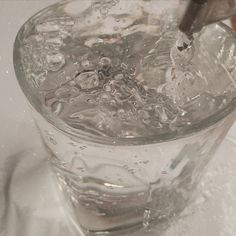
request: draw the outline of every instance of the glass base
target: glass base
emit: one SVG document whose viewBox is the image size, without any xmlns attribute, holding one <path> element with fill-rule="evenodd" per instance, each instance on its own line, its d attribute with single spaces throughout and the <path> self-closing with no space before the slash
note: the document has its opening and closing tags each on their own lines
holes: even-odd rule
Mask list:
<svg viewBox="0 0 236 236">
<path fill-rule="evenodd" d="M 7 163 L 1 166 L 0 173 L 0 188 L 3 198 L 0 198 L 0 206 L 1 210 L 0 224 L 4 229 L 0 228 L 0 232 L 4 235 L 6 230 L 11 236 L 25 235 L 23 236 L 47 236 L 49 231 L 51 236 L 84 236 L 85 234 L 69 216 L 69 212 L 65 210 L 65 203 L 59 195 L 54 175 L 48 162 L 48 154 L 40 148 L 28 150 L 6 158 L 2 157 L 2 163 Z M 207 173 L 202 180 L 193 201 L 189 205 L 179 216 L 168 222 L 163 222 L 157 226 L 151 225 L 150 229 L 141 229 L 137 227 L 127 234 L 121 233 L 116 235 L 142 236 L 146 234 L 150 236 L 172 236 L 170 235 L 181 236 L 185 235 L 194 236 L 207 236 L 236 235 L 236 229 L 235 225 L 236 217 L 236 204 L 235 200 L 236 190 L 236 179 L 234 171 L 236 167 L 236 145 L 235 136 L 231 134 L 223 143 L 210 165 Z"/>
</svg>

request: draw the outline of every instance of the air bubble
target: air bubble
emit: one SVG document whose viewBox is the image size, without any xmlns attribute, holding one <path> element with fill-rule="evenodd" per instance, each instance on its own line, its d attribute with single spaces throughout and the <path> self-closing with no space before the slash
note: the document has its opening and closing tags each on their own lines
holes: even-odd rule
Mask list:
<svg viewBox="0 0 236 236">
<path fill-rule="evenodd" d="M 143 220 L 142 225 L 143 223 L 143 228 L 148 231 L 150 231 L 150 227 L 151 215 L 151 211 L 150 209 L 146 209 L 144 212 L 143 216 Z"/>
<path fill-rule="evenodd" d="M 113 78 L 116 80 L 122 80 L 124 77 L 124 75 L 122 74 L 118 74 Z"/>
<path fill-rule="evenodd" d="M 90 61 L 89 60 L 85 60 L 81 62 L 81 66 L 87 68 L 91 66 L 92 65 Z"/>
<path fill-rule="evenodd" d="M 121 65 L 122 69 L 127 70 L 128 68 L 127 64 L 123 63 L 121 63 Z"/>
<path fill-rule="evenodd" d="M 113 31 L 118 31 L 119 29 L 118 25 L 117 27 L 116 25 L 113 29 L 115 30 Z"/>
<path fill-rule="evenodd" d="M 45 136 L 46 138 L 51 144 L 56 145 L 57 145 L 57 142 L 52 135 L 52 134 L 46 131 L 46 135 Z"/>
<path fill-rule="evenodd" d="M 112 89 L 110 85 L 106 85 L 105 84 L 104 89 L 106 92 L 110 92 Z"/>
<path fill-rule="evenodd" d="M 48 70 L 56 72 L 54 71 L 56 71 L 60 70 L 65 64 L 65 58 L 63 54 L 61 53 L 56 53 L 54 54 L 50 54 L 46 56 L 46 58 Z"/>
<path fill-rule="evenodd" d="M 148 164 L 150 162 L 147 160 L 142 162 L 144 163 L 142 164 Z"/>
<path fill-rule="evenodd" d="M 106 16 L 108 13 L 108 9 L 104 7 L 103 6 L 100 10 L 101 15 Z"/>
<path fill-rule="evenodd" d="M 78 75 L 75 79 L 76 84 L 80 86 L 82 90 L 83 89 L 91 89 L 97 87 L 99 85 L 99 81 L 98 74 L 96 72 L 92 71 L 87 71 L 89 72 L 83 72 Z"/>
<path fill-rule="evenodd" d="M 68 144 L 74 147 L 78 146 L 77 145 L 77 144 L 73 142 L 69 142 Z M 79 153 L 75 152 L 73 153 L 76 155 Z"/>
<path fill-rule="evenodd" d="M 69 83 L 70 86 L 74 87 L 76 84 L 77 83 L 73 80 L 72 79 Z"/>
<path fill-rule="evenodd" d="M 60 28 L 59 25 L 53 22 L 44 22 L 46 23 L 42 23 L 36 26 L 36 31 L 40 33 L 44 33 L 53 32 L 59 31 Z"/>
<path fill-rule="evenodd" d="M 107 68 L 105 67 L 110 67 L 111 66 L 111 62 L 110 58 L 106 57 L 102 57 L 104 58 L 101 58 L 99 63 L 100 63 L 101 66 Z"/>
<path fill-rule="evenodd" d="M 25 39 L 22 48 L 23 52 L 22 63 L 26 78 L 30 85 L 38 90 L 44 104 L 50 108 L 53 113 L 59 116 L 68 125 L 76 129 L 82 129 L 86 132 L 106 137 L 133 138 L 140 137 L 144 138 L 161 134 L 169 134 L 173 135 L 181 134 L 182 128 L 202 120 L 227 106 L 228 102 L 232 100 L 233 94 L 232 88 L 228 88 L 230 81 L 220 83 L 226 92 L 219 98 L 221 91 L 217 89 L 217 95 L 211 95 L 215 83 L 211 83 L 208 74 L 220 73 L 223 77 L 225 72 L 220 66 L 208 71 L 209 63 L 203 63 L 207 57 L 207 62 L 215 63 L 218 61 L 210 59 L 204 49 L 204 55 L 196 54 L 192 57 L 194 50 L 198 49 L 199 44 L 203 46 L 200 34 L 195 43 L 186 47 L 184 38 L 182 34 L 182 52 L 178 50 L 180 40 L 176 43 L 176 32 L 171 20 L 166 18 L 160 19 L 152 19 L 147 23 L 145 14 L 139 7 L 138 14 L 134 18 L 124 13 L 125 7 L 119 11 L 120 6 L 112 11 L 110 17 L 96 22 L 96 17 L 101 13 L 107 15 L 114 5 L 119 2 L 115 0 L 105 0 L 92 2 L 92 8 L 85 12 L 86 19 L 79 18 L 83 15 L 68 16 L 66 12 L 59 16 L 61 12 L 50 12 L 48 16 L 40 18 L 41 23 L 37 24 L 31 35 Z M 213 86 L 208 92 L 204 94 L 204 89 L 207 83 L 203 76 L 207 77 L 208 84 Z M 96 10 L 93 20 L 90 15 L 90 10 Z M 198 62 L 196 68 L 192 59 Z M 232 93 L 230 98 L 227 97 L 228 92 Z M 146 164 L 138 162 L 140 166 Z M 85 21 L 87 26 L 80 22 Z M 116 142 L 112 138 L 111 142 Z"/>
<path fill-rule="evenodd" d="M 58 38 L 50 38 L 46 39 L 46 44 L 52 45 L 52 46 L 60 48 L 63 44 L 63 43 L 62 39 Z"/>
<path fill-rule="evenodd" d="M 55 102 L 51 105 L 51 109 L 54 114 L 59 115 L 63 109 L 63 104 L 61 102 L 57 101 Z"/>
</svg>

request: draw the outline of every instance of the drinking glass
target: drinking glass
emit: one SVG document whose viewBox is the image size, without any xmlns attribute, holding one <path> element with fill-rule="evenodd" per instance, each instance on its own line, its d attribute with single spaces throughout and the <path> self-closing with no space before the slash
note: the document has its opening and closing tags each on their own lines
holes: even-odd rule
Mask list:
<svg viewBox="0 0 236 236">
<path fill-rule="evenodd" d="M 73 128 L 62 121 L 43 104 L 32 77 L 26 76 L 21 50 L 25 38 L 34 30 L 35 26 L 49 17 L 56 9 L 60 9 L 61 14 L 66 14 L 75 19 L 78 29 L 88 30 L 91 34 L 96 33 L 112 37 L 117 23 L 122 29 L 124 34 L 131 26 L 133 31 L 139 22 L 139 17 L 144 15 L 147 22 L 162 31 L 167 30 L 165 22 L 170 20 L 177 28 L 177 18 L 181 11 L 177 0 L 109 0 L 103 1 L 81 0 L 73 1 L 65 1 L 51 6 L 41 11 L 28 20 L 22 27 L 17 36 L 14 47 L 14 65 L 18 81 L 32 109 L 32 113 L 41 136 L 50 156 L 50 163 L 55 174 L 61 195 L 67 201 L 67 213 L 78 229 L 85 234 L 110 234 L 131 232 L 140 228 L 146 228 L 167 221 L 178 215 L 188 204 L 196 187 L 207 168 L 209 162 L 230 128 L 234 122 L 236 75 L 234 57 L 235 53 L 235 37 L 230 28 L 222 24 L 215 24 L 206 28 L 200 36 L 205 48 L 211 52 L 211 61 L 218 60 L 222 65 L 221 70 L 211 70 L 206 72 L 208 82 L 203 89 L 218 95 L 224 95 L 226 91 L 231 91 L 232 97 L 223 108 L 205 118 L 199 117 L 199 121 L 182 128 L 176 131 L 143 137 L 131 137 L 127 138 L 100 136 L 83 130 Z M 92 24 L 98 20 L 101 24 L 98 31 Z M 85 19 L 90 20 L 90 26 L 86 25 Z M 100 19 L 95 19 L 98 15 Z M 224 39 L 224 48 L 222 49 Z"/>
</svg>

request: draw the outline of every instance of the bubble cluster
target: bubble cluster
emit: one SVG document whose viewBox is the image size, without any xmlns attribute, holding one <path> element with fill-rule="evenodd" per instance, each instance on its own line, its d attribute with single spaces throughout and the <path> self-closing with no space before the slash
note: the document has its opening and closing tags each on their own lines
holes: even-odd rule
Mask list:
<svg viewBox="0 0 236 236">
<path fill-rule="evenodd" d="M 196 47 L 200 42 L 198 37 L 194 42 L 177 33 L 175 24 L 171 21 L 150 18 L 148 24 L 145 12 L 139 13 L 137 19 L 129 18 L 128 14 L 123 18 L 119 15 L 111 15 L 109 19 L 111 25 L 110 32 L 106 29 L 89 18 L 89 28 L 78 28 L 78 20 L 65 15 L 50 17 L 37 22 L 32 34 L 25 38 L 22 49 L 23 53 L 23 66 L 27 79 L 33 88 L 37 88 L 40 93 L 40 99 L 45 106 L 62 120 L 73 128 L 85 130 L 91 133 L 106 136 L 127 138 L 153 136 L 159 134 L 175 133 L 184 128 L 210 116 L 226 106 L 230 100 L 228 93 L 220 94 L 214 94 L 206 89 L 207 86 L 212 87 L 208 81 L 209 74 L 205 67 L 205 71 L 200 68 L 206 65 L 210 57 L 201 47 Z M 104 1 L 94 1 L 92 8 L 85 14 L 85 18 L 92 11 L 99 12 L 105 17 L 119 1 L 115 0 L 108 0 Z M 218 73 L 226 73 L 223 67 Z M 204 51 L 196 54 L 196 49 Z M 107 24 L 107 18 L 103 21 Z M 117 28 L 119 22 L 121 28 Z M 75 21 L 77 25 L 74 29 Z"/>
<path fill-rule="evenodd" d="M 106 16 L 109 12 L 109 10 L 117 4 L 119 3 L 119 0 L 105 0 L 101 1 L 95 1 L 95 4 L 94 2 L 93 7 L 94 9 L 99 11 L 101 15 Z"/>
</svg>

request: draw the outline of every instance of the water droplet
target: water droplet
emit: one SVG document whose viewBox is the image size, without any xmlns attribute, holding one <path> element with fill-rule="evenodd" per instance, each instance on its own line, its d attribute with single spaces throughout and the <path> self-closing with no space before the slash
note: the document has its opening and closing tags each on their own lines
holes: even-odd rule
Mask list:
<svg viewBox="0 0 236 236">
<path fill-rule="evenodd" d="M 61 53 L 54 53 L 56 54 L 47 55 L 46 58 L 48 70 L 56 72 L 54 71 L 56 71 L 60 70 L 65 64 L 65 58 L 63 54 Z"/>
</svg>

